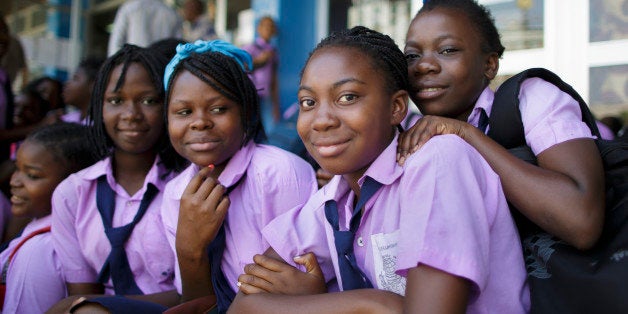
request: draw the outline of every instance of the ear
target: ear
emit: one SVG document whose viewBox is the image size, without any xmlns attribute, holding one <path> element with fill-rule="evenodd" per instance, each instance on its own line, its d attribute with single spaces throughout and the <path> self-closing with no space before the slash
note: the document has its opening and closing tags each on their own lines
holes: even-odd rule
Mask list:
<svg viewBox="0 0 628 314">
<path fill-rule="evenodd" d="M 408 101 L 409 97 L 407 91 L 403 90 L 400 90 L 393 94 L 392 99 L 392 103 L 391 108 L 392 112 L 391 119 L 391 125 L 395 126 L 401 124 L 405 117 L 408 109 Z"/>
<path fill-rule="evenodd" d="M 489 54 L 488 54 L 485 65 L 484 75 L 485 77 L 489 82 L 493 80 L 496 76 L 498 72 L 499 66 L 499 58 L 497 54 L 498 53 L 493 52 Z"/>
</svg>

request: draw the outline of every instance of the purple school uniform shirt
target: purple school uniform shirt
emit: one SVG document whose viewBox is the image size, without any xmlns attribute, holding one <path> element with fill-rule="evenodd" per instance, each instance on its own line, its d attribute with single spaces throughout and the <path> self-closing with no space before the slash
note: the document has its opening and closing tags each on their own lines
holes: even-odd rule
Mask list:
<svg viewBox="0 0 628 314">
<path fill-rule="evenodd" d="M 402 168 L 396 162 L 397 137 L 377 158 L 358 182 L 361 186 L 367 175 L 383 185 L 366 204 L 363 217 L 353 244 L 358 266 L 362 269 L 376 288 L 405 295 L 407 271 L 423 263 L 472 282 L 467 313 L 526 313 L 529 309 L 529 292 L 519 238 L 505 199 L 499 179 L 479 153 L 457 136 L 443 135 L 431 139 L 416 153 L 410 156 Z M 316 255 L 328 283 L 336 281 L 342 291 L 342 287 L 332 229 L 325 217 L 324 205 L 327 200 L 336 200 L 338 204 L 340 229 L 347 231 L 355 195 L 341 176 L 336 176 L 314 195 L 303 208 L 297 208 L 271 222 L 263 231 L 263 236 L 284 260 L 296 266 L 292 260 L 294 256 L 312 252 Z"/>
<path fill-rule="evenodd" d="M 47 232 L 33 237 L 26 241 L 19 249 L 13 258 L 7 270 L 6 291 L 3 313 L 43 313 L 66 296 L 66 289 L 61 266 L 59 261 L 53 250 L 51 233 Z M 20 241 L 34 231 L 49 226 L 51 222 L 51 217 L 48 216 L 31 221 L 24 229 L 21 236 L 11 241 L 7 249 L 0 254 L 0 265 L 5 265 L 11 253 Z"/>
<path fill-rule="evenodd" d="M 293 154 L 272 146 L 256 144 L 251 141 L 239 150 L 231 159 L 219 177 L 219 182 L 228 188 L 236 184 L 238 185 L 229 193 L 230 205 L 226 219 L 226 246 L 222 261 L 222 270 L 232 289 L 237 292 L 237 278 L 243 271 L 245 265 L 253 262 L 253 254 L 261 254 L 270 246 L 262 238 L 261 231 L 272 219 L 294 207 L 302 206 L 317 189 L 315 175 L 312 167 L 302 159 Z M 192 165 L 166 185 L 162 215 L 167 237 L 173 254 L 176 258 L 175 238 L 179 212 L 179 205 L 182 194 L 189 182 L 199 171 L 198 165 Z M 180 294 L 182 290 L 179 265 L 176 261 L 175 284 Z"/>
<path fill-rule="evenodd" d="M 569 95 L 563 92 L 554 85 L 539 78 L 529 78 L 522 82 L 519 95 L 520 108 L 526 142 L 535 155 L 556 144 L 578 138 L 595 138 L 588 127 L 582 120 L 582 116 L 578 102 Z M 473 110 L 468 119 L 468 123 L 478 126 L 480 108 L 484 109 L 489 116 L 493 105 L 494 93 L 488 86 L 479 97 Z"/>
<path fill-rule="evenodd" d="M 143 187 L 133 195 L 129 195 L 115 180 L 112 173 L 111 158 L 106 158 L 83 170 L 71 175 L 60 183 L 53 194 L 52 203 L 53 209 L 52 216 L 53 244 L 62 264 L 67 283 L 95 283 L 99 273 L 111 250 L 111 245 L 105 234 L 103 222 L 96 205 L 96 196 L 97 178 L 106 174 L 107 182 L 115 193 L 115 210 L 112 223 L 112 227 L 119 227 L 130 223 L 136 214 L 148 183 L 152 183 L 160 191 L 151 203 L 143 217 L 137 224 L 125 245 L 126 254 L 136 283 L 144 294 L 148 294 L 173 290 L 174 256 L 167 243 L 160 216 L 164 185 L 174 175 L 166 170 L 157 157 L 145 180 Z M 110 278 L 105 287 L 105 294 L 114 295 L 112 283 Z"/>
<path fill-rule="evenodd" d="M 11 204 L 9 200 L 4 194 L 1 190 L 0 192 L 0 234 L 4 234 L 5 228 L 10 218 L 11 214 Z"/>
<path fill-rule="evenodd" d="M 252 72 L 251 77 L 257 89 L 259 96 L 263 98 L 270 95 L 273 72 L 278 63 L 278 56 L 276 55 L 262 66 L 256 69 Z M 242 48 L 250 54 L 252 58 L 255 58 L 263 52 L 270 50 L 276 50 L 274 46 L 258 36 L 252 44 L 246 45 Z"/>
</svg>

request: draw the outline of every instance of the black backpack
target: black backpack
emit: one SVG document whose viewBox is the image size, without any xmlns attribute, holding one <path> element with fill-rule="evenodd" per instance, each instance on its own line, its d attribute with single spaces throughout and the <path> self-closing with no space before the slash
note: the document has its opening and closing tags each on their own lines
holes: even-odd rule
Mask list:
<svg viewBox="0 0 628 314">
<path fill-rule="evenodd" d="M 531 313 L 628 313 L 628 141 L 622 140 L 607 141 L 601 139 L 594 117 L 587 105 L 574 89 L 549 70 L 541 68 L 533 68 L 524 71 L 508 79 L 497 89 L 489 120 L 489 136 L 519 158 L 536 164 L 536 157 L 526 144 L 519 106 L 518 97 L 521 83 L 527 78 L 538 77 L 556 86 L 579 102 L 582 113 L 583 120 L 598 138 L 596 142 L 604 164 L 606 195 L 606 206 L 604 230 L 600 239 L 593 249 L 586 251 L 579 251 L 560 240 L 542 231 L 511 206 L 514 219 L 519 229 L 523 246 L 531 292 Z"/>
</svg>

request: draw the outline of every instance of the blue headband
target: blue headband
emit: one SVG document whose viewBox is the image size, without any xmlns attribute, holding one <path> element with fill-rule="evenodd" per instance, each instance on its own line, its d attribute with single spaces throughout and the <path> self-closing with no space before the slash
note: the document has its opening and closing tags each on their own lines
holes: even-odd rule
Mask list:
<svg viewBox="0 0 628 314">
<path fill-rule="evenodd" d="M 244 72 L 247 72 L 252 69 L 252 59 L 249 53 L 225 41 L 221 40 L 206 41 L 198 40 L 192 44 L 193 43 L 180 44 L 177 46 L 175 55 L 168 64 L 165 69 L 164 78 L 164 87 L 167 91 L 170 78 L 179 62 L 190 56 L 191 52 L 192 53 L 217 52 L 232 58 L 240 65 Z"/>
</svg>

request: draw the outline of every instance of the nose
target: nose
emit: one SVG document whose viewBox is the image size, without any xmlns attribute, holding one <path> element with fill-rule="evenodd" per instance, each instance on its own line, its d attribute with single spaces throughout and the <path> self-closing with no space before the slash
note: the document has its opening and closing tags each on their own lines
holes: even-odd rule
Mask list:
<svg viewBox="0 0 628 314">
<path fill-rule="evenodd" d="M 15 170 L 11 176 L 10 181 L 9 183 L 11 188 L 17 188 L 22 186 L 22 181 L 20 175 L 19 170 Z"/>
<path fill-rule="evenodd" d="M 214 126 L 214 124 L 212 120 L 209 116 L 209 114 L 206 114 L 202 112 L 197 111 L 197 113 L 193 116 L 193 120 L 190 124 L 190 128 L 197 131 L 201 130 L 210 129 Z"/>
<path fill-rule="evenodd" d="M 440 66 L 437 59 L 434 55 L 430 53 L 425 53 L 427 54 L 422 55 L 420 59 L 416 61 L 413 70 L 410 74 L 421 74 L 436 73 L 440 71 Z"/>
<path fill-rule="evenodd" d="M 143 117 L 141 108 L 141 104 L 129 101 L 125 105 L 124 110 L 122 114 L 122 118 L 128 120 L 139 120 Z"/>
<path fill-rule="evenodd" d="M 324 103 L 320 103 L 314 111 L 313 114 L 312 128 L 317 131 L 325 131 L 333 128 L 339 125 L 339 121 L 337 117 L 334 106 L 329 101 Z"/>
</svg>

